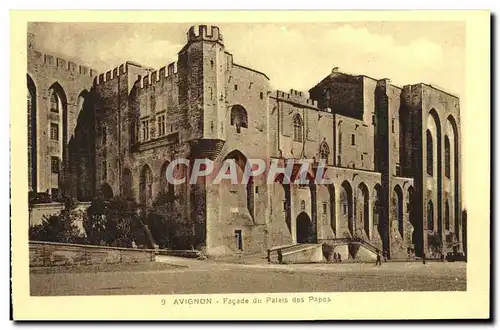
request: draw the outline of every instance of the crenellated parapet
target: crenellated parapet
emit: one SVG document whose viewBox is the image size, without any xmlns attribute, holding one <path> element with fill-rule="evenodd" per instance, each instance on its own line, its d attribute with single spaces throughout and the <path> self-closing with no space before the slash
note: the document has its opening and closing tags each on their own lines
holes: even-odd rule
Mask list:
<svg viewBox="0 0 500 330">
<path fill-rule="evenodd" d="M 318 107 L 318 103 L 316 100 L 310 99 L 305 96 L 303 92 L 292 89 L 291 88 L 290 93 L 288 93 L 278 90 L 277 90 L 275 96 L 277 100 L 283 101 L 296 104 L 297 105 L 318 110 L 320 110 Z"/>
<path fill-rule="evenodd" d="M 159 84 L 163 81 L 168 80 L 172 80 L 177 74 L 177 62 L 172 62 L 168 66 L 160 68 L 159 70 L 151 72 L 150 74 L 143 76 L 138 76 L 137 85 L 138 88 L 146 90 L 152 86 Z"/>
<path fill-rule="evenodd" d="M 34 51 L 28 53 L 29 58 L 30 57 L 29 61 L 32 63 L 36 63 L 59 70 L 69 72 L 80 75 L 90 77 L 94 77 L 97 75 L 97 71 L 90 68 L 86 66 L 80 65 L 74 62 L 49 54 L 43 53 L 37 50 L 32 50 Z"/>
<path fill-rule="evenodd" d="M 102 73 L 95 77 L 93 83 L 94 86 L 101 85 L 107 82 L 114 80 L 119 77 L 123 75 L 127 74 L 127 65 L 125 64 L 121 64 L 120 66 L 104 73 Z"/>
<path fill-rule="evenodd" d="M 223 36 L 220 32 L 218 27 L 216 26 L 198 25 L 200 26 L 191 26 L 187 34 L 187 43 L 198 41 L 211 41 L 218 42 L 223 44 Z"/>
</svg>

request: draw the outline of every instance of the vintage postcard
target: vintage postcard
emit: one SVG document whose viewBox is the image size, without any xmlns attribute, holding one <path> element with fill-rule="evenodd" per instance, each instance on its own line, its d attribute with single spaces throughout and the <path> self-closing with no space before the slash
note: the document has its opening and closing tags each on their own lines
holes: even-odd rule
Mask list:
<svg viewBox="0 0 500 330">
<path fill-rule="evenodd" d="M 18 320 L 134 319 L 139 320 L 324 320 L 365 319 L 489 319 L 490 259 L 490 101 L 490 17 L 488 11 L 300 12 L 197 12 L 13 11 L 12 16 L 11 127 L 12 285 L 13 319 Z"/>
</svg>

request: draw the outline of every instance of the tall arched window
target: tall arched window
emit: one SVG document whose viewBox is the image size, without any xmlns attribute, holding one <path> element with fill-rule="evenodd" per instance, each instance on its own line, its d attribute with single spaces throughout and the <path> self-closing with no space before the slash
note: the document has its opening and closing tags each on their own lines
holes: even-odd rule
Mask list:
<svg viewBox="0 0 500 330">
<path fill-rule="evenodd" d="M 432 201 L 429 201 L 427 207 L 427 229 L 433 231 L 434 229 L 434 210 Z"/>
<path fill-rule="evenodd" d="M 328 164 L 328 159 L 330 151 L 327 143 L 325 142 L 323 142 L 320 146 L 320 159 L 325 159 Z"/>
<path fill-rule="evenodd" d="M 452 177 L 451 176 L 451 170 L 450 164 L 451 166 L 450 151 L 450 141 L 448 137 L 449 136 L 445 136 L 445 176 L 448 178 Z"/>
<path fill-rule="evenodd" d="M 304 141 L 303 140 L 303 122 L 300 115 L 298 114 L 296 114 L 294 118 L 293 125 L 294 123 L 294 140 L 300 142 Z"/>
<path fill-rule="evenodd" d="M 241 133 L 241 128 L 248 128 L 248 119 L 247 112 L 243 106 L 239 105 L 234 105 L 231 109 L 230 121 L 230 125 L 232 126 L 236 126 L 237 133 Z"/>
<path fill-rule="evenodd" d="M 426 130 L 426 150 L 427 156 L 426 158 L 427 162 L 426 166 L 427 172 L 428 175 L 432 176 L 433 174 L 433 139 L 430 130 Z"/>
</svg>

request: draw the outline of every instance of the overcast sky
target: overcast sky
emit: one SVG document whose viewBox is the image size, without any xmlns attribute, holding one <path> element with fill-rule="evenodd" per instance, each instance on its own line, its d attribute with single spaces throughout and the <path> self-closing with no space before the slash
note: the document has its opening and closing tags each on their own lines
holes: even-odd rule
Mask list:
<svg viewBox="0 0 500 330">
<path fill-rule="evenodd" d="M 270 77 L 272 86 L 285 91 L 291 88 L 306 91 L 331 72 L 332 68 L 338 66 L 342 72 L 367 75 L 378 79 L 389 78 L 393 84 L 400 86 L 421 82 L 437 86 L 461 98 L 462 134 L 467 130 L 467 112 L 464 108 L 465 86 L 465 24 L 460 22 L 367 22 L 306 24 L 302 23 L 280 24 L 230 24 L 213 22 L 219 26 L 224 38 L 226 49 L 233 54 L 235 63 L 245 65 L 265 73 Z M 36 23 L 29 26 L 28 31 L 36 34 L 37 49 L 74 59 L 75 62 L 87 65 L 101 72 L 113 69 L 128 60 L 158 69 L 177 59 L 177 54 L 186 41 L 186 32 L 192 24 L 70 23 Z M 463 155 L 467 154 L 468 144 L 464 139 Z M 464 187 L 468 184 L 464 175 Z M 468 169 L 465 161 L 464 170 Z"/>
</svg>

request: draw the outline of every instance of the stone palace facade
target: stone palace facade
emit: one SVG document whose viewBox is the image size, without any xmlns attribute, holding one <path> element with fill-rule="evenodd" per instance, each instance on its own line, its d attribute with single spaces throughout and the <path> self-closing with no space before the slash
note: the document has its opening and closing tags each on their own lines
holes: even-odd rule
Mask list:
<svg viewBox="0 0 500 330">
<path fill-rule="evenodd" d="M 356 237 L 387 252 L 391 258 L 403 258 L 411 248 L 419 255 L 429 252 L 429 236 L 438 235 L 442 241 L 462 242 L 461 206 L 461 139 L 459 98 L 424 83 L 397 87 L 388 80 L 342 73 L 336 67 L 308 92 L 272 90 L 265 73 L 237 64 L 237 57 L 226 51 L 222 34 L 218 27 L 201 25 L 189 29 L 185 46 L 178 52 L 178 61 L 156 70 L 129 61 L 104 73 L 37 51 L 35 36 L 28 35 L 27 87 L 28 91 L 28 161 L 29 188 L 32 193 L 71 193 L 80 201 L 89 201 L 99 193 L 107 197 L 120 195 L 144 206 L 150 205 L 162 190 L 174 196 L 172 216 L 192 224 L 197 248 L 203 247 L 209 255 L 262 252 L 271 247 L 296 243 L 325 242 Z M 245 185 L 221 184 L 215 185 L 204 179 L 195 184 L 170 185 L 165 178 L 165 171 L 170 161 L 181 157 L 189 159 L 207 158 L 218 162 L 232 157 L 243 168 L 246 159 L 311 159 L 326 159 L 328 176 L 333 183 L 303 185 L 276 183 L 267 184 L 264 178 L 256 178 Z"/>
</svg>

